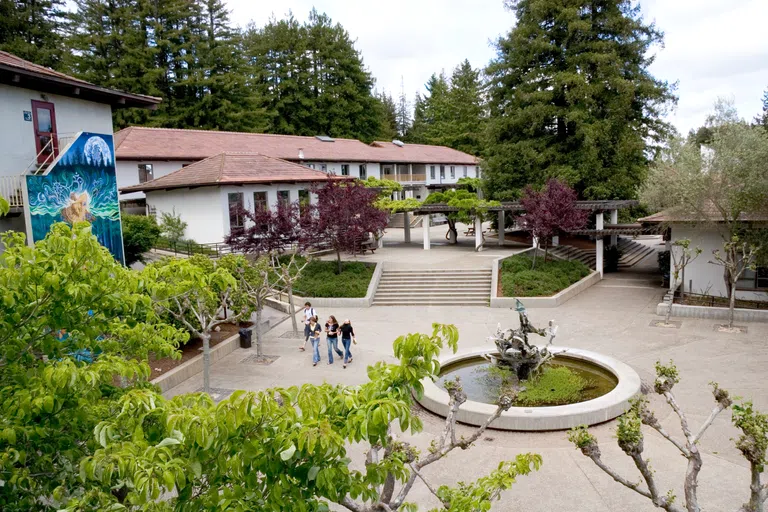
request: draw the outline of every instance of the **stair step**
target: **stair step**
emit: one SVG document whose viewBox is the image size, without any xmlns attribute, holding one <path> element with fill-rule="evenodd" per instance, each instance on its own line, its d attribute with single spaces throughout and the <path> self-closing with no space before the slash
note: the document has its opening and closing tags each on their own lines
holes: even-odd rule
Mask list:
<svg viewBox="0 0 768 512">
<path fill-rule="evenodd" d="M 438 292 L 427 290 L 422 291 L 418 290 L 413 290 L 409 291 L 377 292 L 374 297 L 375 299 L 387 297 L 428 297 L 440 298 L 447 297 L 470 298 L 483 298 L 487 299 L 489 296 L 489 290 L 487 290 L 476 292 L 466 292 L 458 293 L 449 290 L 445 291 L 438 291 Z"/>
<path fill-rule="evenodd" d="M 484 269 L 482 270 L 462 271 L 458 270 L 442 271 L 395 271 L 385 270 L 381 276 L 448 276 L 452 275 L 461 276 L 475 276 L 490 275 L 493 271 L 490 269 Z"/>
<path fill-rule="evenodd" d="M 399 285 L 403 285 L 407 286 L 413 284 L 420 284 L 435 285 L 442 284 L 458 286 L 489 283 L 492 279 L 490 277 L 482 279 L 469 279 L 461 280 L 439 279 L 421 279 L 417 280 L 397 279 L 380 279 L 380 285 L 388 284 Z"/>
<path fill-rule="evenodd" d="M 445 301 L 440 301 L 404 300 L 394 299 L 392 300 L 374 300 L 372 305 L 379 306 L 488 306 L 488 300 L 480 301 L 466 301 L 450 299 L 446 299 Z"/>
</svg>

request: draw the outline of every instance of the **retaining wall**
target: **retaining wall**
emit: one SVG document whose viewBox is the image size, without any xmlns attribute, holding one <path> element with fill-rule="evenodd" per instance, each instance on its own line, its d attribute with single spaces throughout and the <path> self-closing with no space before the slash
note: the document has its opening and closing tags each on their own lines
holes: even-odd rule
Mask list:
<svg viewBox="0 0 768 512">
<path fill-rule="evenodd" d="M 721 320 L 728 320 L 729 314 L 729 308 L 720 307 L 698 306 L 674 304 L 672 307 L 671 317 L 680 317 Z M 734 320 L 740 322 L 768 322 L 768 310 L 757 310 L 736 308 L 734 312 Z M 666 316 L 668 303 L 662 302 L 657 305 L 656 314 L 662 316 Z"/>
</svg>

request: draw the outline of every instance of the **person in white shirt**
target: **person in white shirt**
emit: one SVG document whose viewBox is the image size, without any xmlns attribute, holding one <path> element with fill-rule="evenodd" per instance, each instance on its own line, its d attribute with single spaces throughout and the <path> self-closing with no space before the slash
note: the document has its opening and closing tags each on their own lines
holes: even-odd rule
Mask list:
<svg viewBox="0 0 768 512">
<path fill-rule="evenodd" d="M 316 310 L 312 307 L 310 302 L 306 302 L 303 309 L 304 317 L 304 337 L 305 335 L 304 343 L 299 348 L 300 351 L 304 351 L 306 344 L 309 339 L 311 333 L 310 328 L 310 322 L 313 317 L 317 316 Z"/>
</svg>

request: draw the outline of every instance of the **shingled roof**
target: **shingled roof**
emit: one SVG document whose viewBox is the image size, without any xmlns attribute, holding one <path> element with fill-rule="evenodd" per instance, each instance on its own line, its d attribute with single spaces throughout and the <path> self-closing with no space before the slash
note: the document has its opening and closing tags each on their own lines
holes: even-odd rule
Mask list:
<svg viewBox="0 0 768 512">
<path fill-rule="evenodd" d="M 709 222 L 723 222 L 723 218 L 713 207 L 710 212 L 688 213 L 676 208 L 670 208 L 654 214 L 638 219 L 638 222 L 646 224 L 686 223 Z M 768 222 L 768 212 L 765 213 L 741 214 L 739 218 L 740 222 L 757 222 L 759 223 Z"/>
<path fill-rule="evenodd" d="M 280 159 L 254 153 L 243 153 L 225 152 L 191 164 L 169 174 L 141 184 L 122 188 L 121 192 L 130 192 L 172 189 L 205 186 L 270 183 L 321 182 L 330 179 L 326 173 Z"/>
<path fill-rule="evenodd" d="M 113 89 L 105 88 L 34 63 L 7 52 L 0 51 L 0 83 L 56 94 L 109 104 L 116 108 L 138 107 L 145 108 L 153 108 L 163 100 L 160 98 L 138 94 L 127 93 Z"/>
<path fill-rule="evenodd" d="M 412 144 L 400 146 L 386 142 L 379 142 L 369 145 L 358 140 L 341 138 L 324 140 L 318 137 L 234 132 L 136 127 L 128 127 L 115 134 L 116 159 L 121 160 L 197 160 L 210 157 L 223 152 L 248 151 L 292 161 L 365 163 L 370 162 L 475 165 L 478 160 L 471 155 L 447 147 Z"/>
</svg>

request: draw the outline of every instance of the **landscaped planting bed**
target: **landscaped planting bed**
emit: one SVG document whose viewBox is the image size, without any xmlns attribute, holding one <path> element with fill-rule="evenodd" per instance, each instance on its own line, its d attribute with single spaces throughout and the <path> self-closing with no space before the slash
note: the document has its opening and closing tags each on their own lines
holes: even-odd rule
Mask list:
<svg viewBox="0 0 768 512">
<path fill-rule="evenodd" d="M 375 265 L 358 262 L 342 262 L 342 274 L 336 274 L 337 266 L 337 261 L 312 260 L 304 270 L 301 277 L 294 286 L 294 293 L 303 297 L 332 298 L 361 298 L 366 296 L 368 287 L 375 270 Z"/>
<path fill-rule="evenodd" d="M 540 297 L 551 296 L 565 289 L 590 274 L 590 269 L 581 262 L 550 259 L 545 262 L 543 255 L 537 256 L 535 268 L 532 269 L 533 262 L 531 257 L 525 254 L 520 254 L 502 260 L 499 275 L 499 290 L 500 296 L 509 297 Z"/>
</svg>

